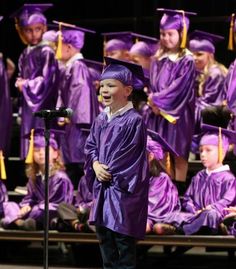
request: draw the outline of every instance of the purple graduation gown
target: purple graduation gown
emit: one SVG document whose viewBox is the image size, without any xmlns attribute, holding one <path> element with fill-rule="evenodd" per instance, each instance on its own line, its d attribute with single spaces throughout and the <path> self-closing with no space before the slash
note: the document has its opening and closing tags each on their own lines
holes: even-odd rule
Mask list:
<svg viewBox="0 0 236 269">
<path fill-rule="evenodd" d="M 68 66 L 62 68 L 60 78 L 60 98 L 59 102 L 61 102 L 62 106 L 71 108 L 73 110 L 73 114 L 70 120 L 70 124 L 66 125 L 64 138 L 62 138 L 62 146 L 63 158 L 65 163 L 84 163 L 85 160 L 84 151 L 85 142 L 89 134 L 89 130 L 94 120 L 99 113 L 98 108 L 98 102 L 96 92 L 92 83 L 93 81 L 89 72 L 88 68 L 83 61 L 75 58 Z"/>
<path fill-rule="evenodd" d="M 57 85 L 56 85 L 58 77 L 58 64 L 55 58 L 54 51 L 50 46 L 40 43 L 39 45 L 32 47 L 27 47 L 20 56 L 19 61 L 19 77 L 23 78 L 28 80 L 23 89 L 21 101 L 21 115 L 22 119 L 21 128 L 21 158 L 25 158 L 28 152 L 28 140 L 22 136 L 29 134 L 32 128 L 44 127 L 44 123 L 42 119 L 34 117 L 33 113 L 42 109 L 55 109 L 57 97 Z"/>
<path fill-rule="evenodd" d="M 175 150 L 179 155 L 187 160 L 189 153 L 192 137 L 194 125 L 194 111 L 195 95 L 193 86 L 195 78 L 195 67 L 193 58 L 191 54 L 188 53 L 174 61 L 173 61 L 168 57 L 163 57 L 159 60 L 153 59 L 150 70 L 150 78 L 151 90 L 153 93 L 152 99 L 155 105 L 162 111 L 176 118 L 178 118 L 176 124 L 172 124 L 160 115 L 158 116 L 154 114 L 151 110 L 146 120 L 147 127 L 159 133 Z"/>
<path fill-rule="evenodd" d="M 147 216 L 148 196 L 148 187 L 149 183 L 147 173 L 146 134 L 146 127 L 140 115 L 132 108 L 121 115 L 116 116 L 109 123 L 105 111 L 99 115 L 92 126 L 91 131 L 86 143 L 85 150 L 86 155 L 85 172 L 89 188 L 93 193 L 93 202 L 90 213 L 90 224 L 100 226 L 104 226 L 116 232 L 140 239 L 144 237 L 145 233 Z M 102 182 L 98 181 L 92 168 L 92 165 L 95 160 L 107 165 L 112 176 L 111 182 Z"/>
<path fill-rule="evenodd" d="M 162 172 L 163 173 L 160 173 L 159 177 L 151 177 L 150 179 L 149 188 L 149 192 L 148 197 L 149 195 L 148 210 L 148 221 L 151 226 L 155 224 L 156 223 L 162 223 L 165 219 L 166 215 L 171 214 L 173 211 L 180 210 L 180 202 L 177 189 L 170 178 L 166 173 Z"/>
<path fill-rule="evenodd" d="M 4 206 L 8 201 L 8 195 L 7 190 L 5 185 L 2 181 L 1 179 L 0 181 L 0 218 L 4 217 Z"/>
<path fill-rule="evenodd" d="M 199 81 L 201 74 L 198 74 L 198 77 L 196 79 L 196 88 L 197 96 L 195 106 L 195 129 L 193 138 L 194 148 L 198 148 L 200 139 L 199 135 L 201 132 L 201 124 L 202 122 L 201 111 L 206 108 L 210 106 L 215 106 L 222 105 L 224 100 L 226 99 L 226 95 L 224 89 L 224 85 L 226 74 L 226 68 L 222 67 L 217 63 L 209 67 L 208 73 L 204 81 Z"/>
<path fill-rule="evenodd" d="M 78 187 L 78 189 L 75 201 L 75 207 L 78 208 L 80 207 L 81 208 L 88 210 L 90 210 L 93 198 L 92 194 L 89 190 L 87 183 L 87 180 L 85 176 L 82 176 L 82 177 L 79 182 Z"/>
<path fill-rule="evenodd" d="M 189 187 L 186 192 L 183 199 L 182 206 L 182 213 L 173 214 L 169 220 L 169 223 L 171 223 L 178 227 L 182 226 L 185 234 L 192 234 L 197 232 L 200 228 L 205 226 L 215 230 L 217 230 L 220 223 L 228 212 L 223 209 L 230 206 L 234 203 L 236 195 L 236 181 L 235 177 L 229 170 L 229 168 L 225 168 L 224 171 L 212 172 L 209 176 L 204 169 L 196 174 L 198 175 L 193 177 Z M 213 208 L 209 210 L 205 210 L 197 215 L 196 211 L 204 208 L 209 205 Z"/>
<path fill-rule="evenodd" d="M 2 55 L 0 55 L 0 150 L 2 150 L 4 155 L 5 156 L 9 154 L 11 137 L 12 121 L 12 109 L 11 98 L 10 94 L 9 83 L 5 66 L 3 60 Z"/>
<path fill-rule="evenodd" d="M 18 206 L 15 202 L 9 202 L 9 205 L 4 209 L 5 213 L 5 217 L 4 221 L 6 225 L 14 221 L 18 218 L 18 214 L 21 207 L 28 205 L 32 208 L 30 212 L 24 216 L 24 219 L 28 218 L 32 218 L 41 223 L 43 223 L 44 216 L 45 198 L 45 184 L 43 179 L 42 181 L 42 177 L 43 176 L 39 175 L 36 177 L 36 181 L 35 185 L 30 179 L 27 185 L 27 193 Z M 49 220 L 57 216 L 57 209 L 58 205 L 62 202 L 69 203 L 71 204 L 73 200 L 73 186 L 70 180 L 64 171 L 57 171 L 54 175 L 49 177 Z"/>
</svg>

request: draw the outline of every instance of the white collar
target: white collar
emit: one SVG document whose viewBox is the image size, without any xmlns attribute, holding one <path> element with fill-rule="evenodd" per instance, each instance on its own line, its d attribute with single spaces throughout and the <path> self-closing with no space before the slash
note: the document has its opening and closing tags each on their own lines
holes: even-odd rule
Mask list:
<svg viewBox="0 0 236 269">
<path fill-rule="evenodd" d="M 172 62 L 178 61 L 177 60 L 182 58 L 183 57 L 187 55 L 192 55 L 192 54 L 188 49 L 184 49 L 186 50 L 183 52 L 185 52 L 183 56 L 181 56 L 180 58 L 179 53 L 180 52 L 174 53 L 167 52 L 162 55 L 159 59 L 160 60 L 166 58 L 170 59 Z"/>
<path fill-rule="evenodd" d="M 230 171 L 229 165 L 222 165 L 221 167 L 214 169 L 216 170 L 209 171 L 207 168 L 206 171 L 207 175 L 211 175 L 213 173 L 221 172 L 226 171 Z"/>
<path fill-rule="evenodd" d="M 129 102 L 123 107 L 118 110 L 113 114 L 110 113 L 110 107 L 106 107 L 104 110 L 104 111 L 107 115 L 108 119 L 108 123 L 109 122 L 115 117 L 119 115 L 121 115 L 125 113 L 127 111 L 133 108 L 133 105 L 131 101 L 127 101 Z"/>
<path fill-rule="evenodd" d="M 72 64 L 77 60 L 79 60 L 83 59 L 83 57 L 82 53 L 77 53 L 69 59 L 65 64 L 66 67 L 70 66 Z"/>
</svg>

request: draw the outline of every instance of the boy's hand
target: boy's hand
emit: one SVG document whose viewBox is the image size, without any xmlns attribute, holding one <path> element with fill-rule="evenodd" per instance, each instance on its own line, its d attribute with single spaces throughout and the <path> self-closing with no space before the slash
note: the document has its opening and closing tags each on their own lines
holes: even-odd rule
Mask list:
<svg viewBox="0 0 236 269">
<path fill-rule="evenodd" d="M 93 164 L 93 168 L 95 172 L 97 179 L 102 182 L 103 181 L 110 181 L 112 176 L 107 170 L 110 168 L 107 165 L 103 164 L 101 164 L 97 161 L 96 160 Z"/>
<path fill-rule="evenodd" d="M 27 214 L 27 213 L 31 211 L 31 206 L 27 205 L 28 206 L 25 206 L 21 208 L 18 216 L 21 217 L 22 217 Z"/>
<path fill-rule="evenodd" d="M 27 80 L 26 79 L 18 78 L 17 79 L 15 85 L 21 93 L 23 89 L 23 87 L 24 85 Z"/>
<path fill-rule="evenodd" d="M 154 114 L 156 115 L 160 115 L 160 109 L 153 103 L 152 99 L 152 95 L 151 94 L 148 98 L 148 104 L 151 108 Z"/>
</svg>

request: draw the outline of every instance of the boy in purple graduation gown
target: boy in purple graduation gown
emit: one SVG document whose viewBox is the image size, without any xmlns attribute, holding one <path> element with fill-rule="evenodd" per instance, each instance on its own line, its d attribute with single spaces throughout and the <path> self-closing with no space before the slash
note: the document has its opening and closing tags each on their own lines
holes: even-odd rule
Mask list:
<svg viewBox="0 0 236 269">
<path fill-rule="evenodd" d="M 104 268 L 135 268 L 136 258 L 136 239 L 142 239 L 145 234 L 147 216 L 148 194 L 147 158 L 146 149 L 146 128 L 141 116 L 135 111 L 129 97 L 134 88 L 141 86 L 140 81 L 144 81 L 142 67 L 128 62 L 116 60 L 111 58 L 105 58 L 107 65 L 102 74 L 100 80 L 100 91 L 104 101 L 106 108 L 96 119 L 93 125 L 85 147 L 86 159 L 85 168 L 86 176 L 89 188 L 93 195 L 93 201 L 90 213 L 90 224 L 95 225 L 98 239 L 99 239 Z"/>
<path fill-rule="evenodd" d="M 186 49 L 187 30 L 189 25 L 189 15 L 194 15 L 194 13 L 174 10 L 162 9 L 157 10 L 164 13 L 160 22 L 160 47 L 155 56 L 150 69 L 150 83 L 152 94 L 149 95 L 150 114 L 147 118 L 147 127 L 159 133 L 173 148 L 179 155 L 174 157 L 174 179 L 183 186 L 186 179 L 188 164 L 188 158 L 194 125 L 194 110 L 195 96 L 193 84 L 195 77 L 195 71 L 194 60 L 191 52 Z"/>
<path fill-rule="evenodd" d="M 31 132 L 31 144 L 29 148 L 29 153 L 26 159 L 28 166 L 26 170 L 26 173 L 29 179 L 27 186 L 27 193 L 18 206 L 15 202 L 9 202 L 4 208 L 5 217 L 2 221 L 4 228 L 16 228 L 28 230 L 42 229 L 44 224 L 45 192 L 44 172 L 45 162 L 45 139 L 43 135 L 43 130 L 37 129 Z M 49 225 L 51 220 L 57 216 L 57 206 L 62 202 L 72 203 L 73 199 L 73 186 L 70 180 L 64 170 L 64 166 L 61 160 L 59 148 L 56 138 L 56 133 L 52 130 L 49 143 L 50 144 L 49 153 L 49 165 L 50 169 L 49 174 Z"/>
<path fill-rule="evenodd" d="M 179 155 L 160 137 L 160 135 L 154 131 L 148 130 L 147 149 L 148 153 L 150 178 L 149 181 L 149 195 L 148 214 L 146 232 L 147 233 L 153 232 L 160 235 L 167 234 L 171 234 L 174 230 L 171 225 L 163 223 L 166 216 L 170 214 L 174 211 L 180 211 L 180 202 L 177 189 L 167 172 L 164 168 L 160 161 L 164 159 L 164 153 L 175 155 Z"/>
<path fill-rule="evenodd" d="M 223 165 L 223 160 L 229 147 L 229 143 L 235 143 L 236 139 L 236 133 L 232 131 L 214 126 L 203 124 L 202 127 L 205 133 L 200 141 L 200 156 L 202 164 L 207 168 L 199 172 L 192 179 L 189 187 L 184 195 L 182 205 L 182 213 L 173 214 L 168 221 L 177 228 L 181 228 L 185 234 L 193 234 L 198 233 L 207 234 L 212 233 L 214 234 L 219 232 L 219 226 L 224 217 L 227 213 L 226 208 L 233 205 L 235 203 L 236 191 L 236 181 L 235 177 L 231 172 L 228 165 Z"/>
<path fill-rule="evenodd" d="M 82 61 L 83 57 L 81 50 L 84 45 L 84 40 L 85 32 L 95 33 L 93 31 L 64 23 L 58 21 L 59 27 L 63 28 L 58 33 L 57 57 L 61 62 L 59 90 L 59 98 L 57 106 L 69 107 L 73 110 L 73 114 L 69 122 L 64 121 L 65 125 L 65 135 L 62 144 L 62 148 L 63 158 L 67 168 L 67 172 L 73 182 L 75 188 L 77 187 L 79 178 L 83 175 L 83 165 L 85 160 L 84 151 L 85 142 L 89 133 L 89 130 L 95 118 L 98 114 L 98 102 L 96 92 L 93 85 L 93 79 L 86 64 Z M 60 125 L 64 122 L 60 121 Z"/>
<path fill-rule="evenodd" d="M 215 44 L 225 39 L 221 36 L 202 31 L 196 30 L 190 34 L 189 50 L 193 53 L 196 67 L 197 71 L 196 86 L 196 92 L 197 96 L 195 106 L 195 129 L 193 139 L 192 148 L 192 152 L 195 153 L 198 151 L 201 130 L 202 116 L 201 112 L 205 109 L 211 106 L 218 106 L 222 105 L 225 101 L 226 97 L 224 89 L 224 83 L 227 72 L 227 68 L 223 65 L 217 62 L 214 57 L 215 51 Z"/>
<path fill-rule="evenodd" d="M 21 158 L 25 158 L 28 151 L 28 139 L 23 137 L 30 132 L 32 128 L 43 127 L 43 119 L 35 118 L 32 113 L 44 109 L 51 109 L 55 108 L 57 97 L 57 90 L 56 88 L 58 64 L 54 56 L 54 52 L 52 48 L 42 40 L 42 36 L 46 29 L 47 20 L 43 13 L 53 4 L 24 4 L 22 8 L 16 12 L 12 16 L 16 21 L 16 28 L 22 40 L 27 46 L 21 54 L 18 62 L 19 72 L 18 77 L 15 84 L 22 95 L 21 102 L 21 110 L 20 114 L 21 118 Z"/>
</svg>

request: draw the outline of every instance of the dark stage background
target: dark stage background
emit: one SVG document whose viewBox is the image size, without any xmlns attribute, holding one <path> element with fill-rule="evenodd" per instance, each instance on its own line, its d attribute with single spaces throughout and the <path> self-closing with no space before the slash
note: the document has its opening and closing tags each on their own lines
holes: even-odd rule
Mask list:
<svg viewBox="0 0 236 269">
<path fill-rule="evenodd" d="M 45 12 L 49 22 L 56 20 L 68 22 L 97 31 L 96 35 L 86 34 L 85 46 L 82 51 L 85 58 L 102 61 L 102 47 L 103 41 L 100 33 L 114 31 L 133 31 L 141 34 L 159 37 L 159 25 L 160 15 L 154 10 L 158 7 L 177 9 L 182 9 L 199 13 L 196 17 L 191 18 L 190 32 L 195 29 L 200 29 L 225 36 L 225 41 L 217 45 L 216 52 L 216 59 L 227 66 L 234 60 L 235 53 L 227 50 L 230 14 L 236 11 L 236 0 L 141 0 L 99 0 L 95 1 L 85 0 L 61 0 L 43 1 L 7 0 L 0 0 L 0 15 L 4 15 L 4 19 L 0 24 L 0 32 L 1 36 L 0 49 L 3 53 L 5 57 L 10 57 L 16 64 L 20 54 L 24 47 L 19 38 L 14 26 L 14 20 L 9 18 L 9 15 L 25 3 L 46 3 L 50 2 L 54 4 L 54 7 Z M 11 90 L 12 96 L 18 95 L 16 89 L 12 85 Z M 14 85 L 14 77 L 11 84 Z M 16 71 L 15 76 L 18 76 Z"/>
</svg>

